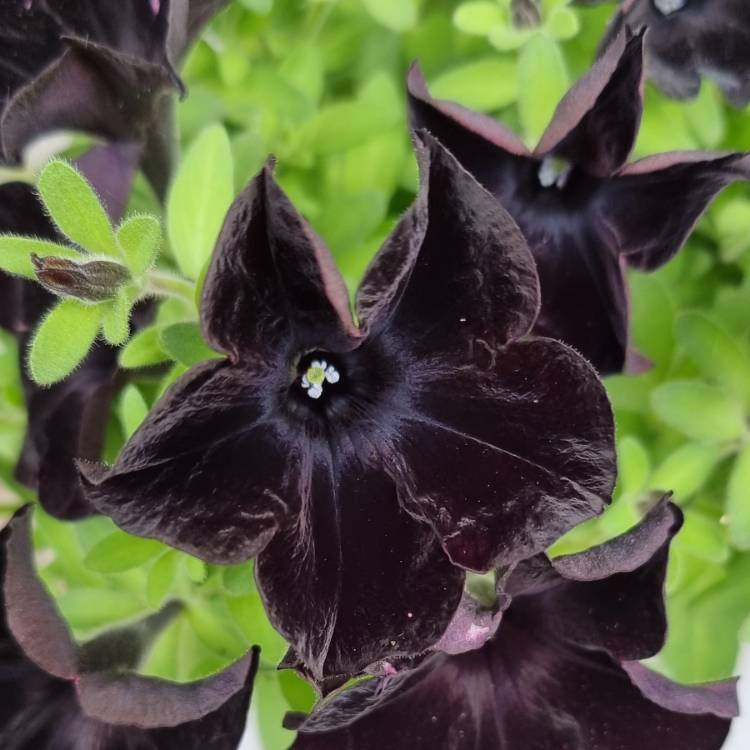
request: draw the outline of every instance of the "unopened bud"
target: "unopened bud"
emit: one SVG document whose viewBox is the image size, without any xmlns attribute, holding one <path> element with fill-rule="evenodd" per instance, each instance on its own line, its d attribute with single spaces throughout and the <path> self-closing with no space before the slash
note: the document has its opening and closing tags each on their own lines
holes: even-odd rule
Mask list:
<svg viewBox="0 0 750 750">
<path fill-rule="evenodd" d="M 43 258 L 32 253 L 31 260 L 39 283 L 50 292 L 63 297 L 72 297 L 91 302 L 101 302 L 114 298 L 121 287 L 132 278 L 124 266 L 116 262 L 100 260 L 80 263 L 68 259 L 51 256 Z"/>
</svg>

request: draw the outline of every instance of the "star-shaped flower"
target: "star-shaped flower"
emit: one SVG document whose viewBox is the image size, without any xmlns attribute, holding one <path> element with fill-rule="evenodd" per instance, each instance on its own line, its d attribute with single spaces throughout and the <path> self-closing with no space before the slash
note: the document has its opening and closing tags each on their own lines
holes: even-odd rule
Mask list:
<svg viewBox="0 0 750 750">
<path fill-rule="evenodd" d="M 712 197 L 730 182 L 750 176 L 750 156 L 699 152 L 662 154 L 625 164 L 637 136 L 642 110 L 642 35 L 620 34 L 587 74 L 566 94 L 536 148 L 530 152 L 518 137 L 491 118 L 430 97 L 418 66 L 411 69 L 408 80 L 410 116 L 414 126 L 427 128 L 502 203 L 518 223 L 528 241 L 537 264 L 541 285 L 542 309 L 534 332 L 566 341 L 588 358 L 603 375 L 622 371 L 628 351 L 628 295 L 623 271 L 624 261 L 647 271 L 664 264 L 679 250 Z"/>
<path fill-rule="evenodd" d="M 161 195 L 166 191 L 173 151 L 169 91 L 185 92 L 175 68 L 204 23 L 228 0 L 89 0 L 62 3 L 51 0 L 4 0 L 0 5 L 0 161 L 18 161 L 23 147 L 36 136 L 58 129 L 81 130 L 112 141 L 141 144 L 144 171 Z"/>
<path fill-rule="evenodd" d="M 2 534 L 0 612 L 0 745 L 5 750 L 74 750 L 78 748 L 160 750 L 236 749 L 243 733 L 254 676 L 258 665 L 257 648 L 223 671 L 197 682 L 178 684 L 134 673 L 146 646 L 173 615 L 176 606 L 170 605 L 162 612 L 132 626 L 103 634 L 80 646 L 74 642 L 64 621 L 34 570 L 29 506 L 19 511 Z"/>
<path fill-rule="evenodd" d="M 16 470 L 17 478 L 27 486 L 37 489 L 39 499 L 46 511 L 59 518 L 76 519 L 94 512 L 83 496 L 74 462 L 74 457 L 100 458 L 113 399 L 124 384 L 124 378 L 117 365 L 117 349 L 99 341 L 79 368 L 67 379 L 50 387 L 43 388 L 34 383 L 22 367 L 22 377 L 28 413 L 28 425 L 23 448 Z M 124 211 L 138 159 L 137 148 L 128 145 L 96 146 L 78 160 L 77 166 L 93 184 L 112 218 L 117 220 Z M 27 348 L 35 328 L 56 299 L 34 282 L 0 273 L 0 324 L 17 335 L 21 352 Z M 18 233 L 55 241 L 61 238 L 31 185 L 23 183 L 8 183 L 0 187 L 0 233 Z M 147 322 L 150 308 L 141 307 L 136 313 L 133 326 Z"/>
<path fill-rule="evenodd" d="M 661 502 L 635 529 L 605 544 L 579 554 L 550 560 L 543 555 L 522 562 L 500 582 L 506 610 L 475 625 L 486 643 L 478 649 L 431 655 L 418 667 L 354 686 L 323 703 L 308 717 L 289 716 L 300 731 L 293 750 L 327 750 L 337 748 L 408 750 L 494 750 L 498 748 L 541 750 L 720 750 L 738 708 L 734 681 L 691 687 L 678 685 L 641 665 L 638 660 L 653 656 L 663 645 L 666 628 L 663 588 L 669 544 L 683 520 L 676 506 Z"/>
<path fill-rule="evenodd" d="M 744 0 L 623 0 L 620 8 L 612 22 L 603 43 L 603 48 L 626 26 L 634 30 L 644 27 L 650 29 L 646 38 L 647 75 L 669 96 L 682 99 L 697 97 L 704 76 L 713 80 L 720 88 L 730 103 L 737 107 L 745 107 L 750 101 L 750 5 Z M 605 0 L 576 0 L 582 4 L 600 3 Z"/>
<path fill-rule="evenodd" d="M 431 136 L 417 144 L 422 173 L 421 194 L 373 261 L 356 295 L 357 328 L 352 320 L 347 292 L 327 250 L 290 203 L 266 166 L 234 203 L 226 219 L 204 287 L 201 312 L 204 335 L 228 359 L 196 366 L 173 386 L 134 435 L 111 468 L 81 464 L 89 500 L 132 534 L 153 537 L 215 563 L 231 563 L 257 556 L 255 574 L 270 617 L 316 678 L 356 672 L 385 656 L 421 651 L 439 639 L 460 600 L 465 569 L 484 570 L 536 553 L 579 521 L 599 513 L 610 496 L 615 471 L 612 415 L 602 385 L 589 365 L 566 345 L 540 339 L 524 340 L 538 310 L 538 282 L 529 250 L 510 216 Z"/>
</svg>

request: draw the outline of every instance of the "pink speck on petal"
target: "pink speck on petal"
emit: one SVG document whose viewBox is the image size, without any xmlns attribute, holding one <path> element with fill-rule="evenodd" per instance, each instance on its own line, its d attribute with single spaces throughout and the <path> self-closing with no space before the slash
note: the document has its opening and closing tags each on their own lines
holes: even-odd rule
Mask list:
<svg viewBox="0 0 750 750">
<path fill-rule="evenodd" d="M 392 664 L 388 662 L 383 662 L 382 666 L 383 670 L 383 674 L 386 676 L 391 676 L 396 674 L 397 672 L 396 668 Z"/>
<path fill-rule="evenodd" d="M 158 15 L 160 8 L 160 0 L 150 0 L 150 4 L 152 11 L 154 15 Z"/>
<path fill-rule="evenodd" d="M 482 643 L 486 640 L 485 636 L 490 632 L 490 628 L 476 625 L 477 624 L 471 624 L 466 633 L 467 640 L 473 643 Z"/>
</svg>

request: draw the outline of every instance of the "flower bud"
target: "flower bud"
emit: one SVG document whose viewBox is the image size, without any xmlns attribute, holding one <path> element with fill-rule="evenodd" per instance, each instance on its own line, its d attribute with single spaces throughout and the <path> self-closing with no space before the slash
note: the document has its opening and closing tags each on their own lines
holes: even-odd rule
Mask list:
<svg viewBox="0 0 750 750">
<path fill-rule="evenodd" d="M 45 289 L 61 297 L 73 297 L 90 302 L 101 302 L 114 298 L 121 287 L 131 279 L 130 272 L 118 262 L 99 260 L 80 263 L 68 259 L 51 256 L 45 258 L 32 253 L 31 258 L 38 281 Z"/>
</svg>

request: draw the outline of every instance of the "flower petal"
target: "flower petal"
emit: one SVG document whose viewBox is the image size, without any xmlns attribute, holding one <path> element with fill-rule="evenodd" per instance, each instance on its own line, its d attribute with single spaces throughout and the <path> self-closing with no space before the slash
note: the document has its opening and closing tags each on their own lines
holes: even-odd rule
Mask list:
<svg viewBox="0 0 750 750">
<path fill-rule="evenodd" d="M 635 142 L 642 113 L 643 31 L 633 36 L 627 31 L 614 39 L 605 52 L 560 102 L 551 122 L 534 152 L 540 155 L 553 154 L 563 158 L 591 175 L 602 178 L 611 175 L 624 164 Z"/>
<path fill-rule="evenodd" d="M 77 648 L 72 640 L 67 627 L 54 602 L 38 577 L 34 566 L 31 536 L 31 506 L 26 506 L 16 513 L 6 529 L 2 532 L 5 561 L 2 592 L 8 629 L 17 643 L 31 661 L 49 674 L 71 680 L 77 672 Z"/>
<path fill-rule="evenodd" d="M 387 332 L 409 342 L 409 347 L 418 358 L 438 353 L 461 358 L 476 356 L 478 350 L 495 349 L 528 332 L 537 313 L 539 301 L 538 281 L 532 257 L 520 232 L 511 218 L 475 180 L 432 136 L 424 132 L 417 135 L 417 151 L 421 167 L 422 183 L 415 216 L 420 223 L 425 219 L 418 214 L 427 209 L 427 224 L 420 247 L 414 241 L 403 247 L 399 242 L 388 244 L 366 275 L 359 293 L 360 308 L 367 323 L 373 312 L 370 300 L 383 293 L 388 297 L 388 308 L 375 308 L 378 317 L 387 316 Z M 396 237 L 404 231 L 403 225 L 396 230 Z M 400 263 L 393 257 L 400 252 Z"/>
<path fill-rule="evenodd" d="M 597 198 L 595 208 L 599 222 L 611 247 L 625 255 L 629 264 L 640 269 L 652 270 L 666 263 L 680 249 L 709 203 L 717 193 L 733 181 L 750 178 L 750 155 L 691 152 L 659 155 L 645 158 L 626 167 L 617 178 L 606 183 Z"/>
<path fill-rule="evenodd" d="M 362 465 L 354 455 L 346 465 L 334 467 L 320 456 L 309 468 L 299 487 L 302 498 L 302 515 L 298 524 L 277 535 L 256 561 L 256 578 L 271 621 L 292 646 L 317 682 L 331 676 L 356 674 L 377 661 L 412 655 L 426 650 L 441 637 L 460 601 L 464 574 L 449 563 L 429 527 L 418 523 L 399 508 L 393 483 L 379 467 Z"/>
<path fill-rule="evenodd" d="M 262 377 L 222 362 L 210 362 L 195 367 L 172 386 L 124 448 L 111 469 L 83 462 L 79 465 L 87 499 L 129 533 L 157 539 L 213 563 L 226 564 L 244 561 L 258 553 L 270 540 L 296 500 L 291 489 L 296 475 L 294 446 L 264 421 L 263 390 L 270 387 Z"/>
<path fill-rule="evenodd" d="M 226 353 L 236 361 L 242 357 L 261 360 L 276 356 L 279 349 L 347 351 L 357 345 L 358 335 L 351 318 L 346 287 L 328 251 L 299 214 L 273 178 L 271 164 L 267 164 L 234 202 L 227 215 L 206 279 L 201 308 L 201 319 L 207 339 L 214 348 Z"/>
<path fill-rule="evenodd" d="M 405 429 L 401 449 L 405 462 L 400 490 L 401 501 L 410 512 L 434 526 L 453 562 L 469 569 L 484 571 L 528 557 L 545 548 L 570 528 L 599 513 L 610 499 L 615 473 L 613 416 L 602 385 L 591 367 L 567 346 L 543 339 L 514 343 L 493 353 L 491 365 L 485 370 L 469 367 L 427 368 L 414 407 L 419 416 Z"/>
</svg>

